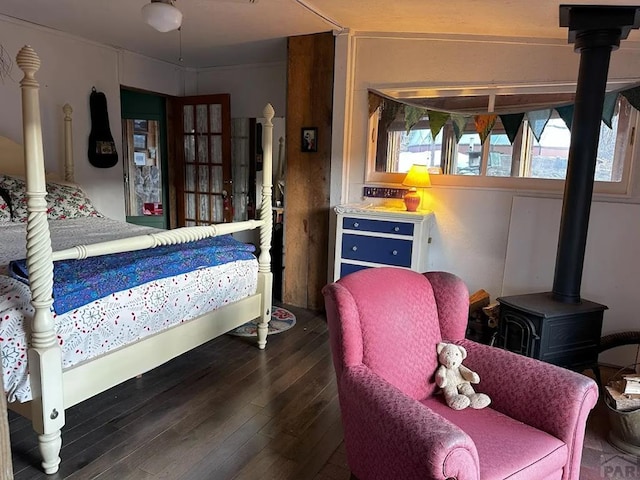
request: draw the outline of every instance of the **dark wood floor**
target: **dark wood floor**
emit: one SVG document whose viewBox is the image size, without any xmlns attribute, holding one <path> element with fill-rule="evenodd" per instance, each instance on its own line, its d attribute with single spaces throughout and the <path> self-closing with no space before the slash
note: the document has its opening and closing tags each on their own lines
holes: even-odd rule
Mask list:
<svg viewBox="0 0 640 480">
<path fill-rule="evenodd" d="M 69 409 L 63 433 L 62 463 L 58 475 L 44 476 L 39 467 L 36 438 L 28 421 L 10 413 L 10 423 L 15 479 L 30 479 L 191 479 L 195 480 L 254 479 L 349 479 L 345 459 L 336 386 L 324 318 L 306 310 L 287 307 L 297 315 L 297 324 L 291 330 L 269 337 L 266 351 L 259 351 L 250 339 L 225 335 L 156 369 Z"/>
<path fill-rule="evenodd" d="M 297 315 L 297 325 L 289 331 L 270 337 L 266 351 L 259 351 L 250 340 L 225 335 L 136 379 L 127 382 L 68 410 L 63 436 L 62 462 L 59 474 L 50 477 L 40 471 L 35 434 L 27 421 L 17 415 L 9 414 L 15 479 L 132 479 L 255 480 L 348 480 L 350 476 L 346 463 L 337 394 L 324 317 L 302 309 L 287 307 Z M 580 480 L 606 479 L 601 465 L 613 458 L 620 460 L 620 453 L 607 443 L 608 423 L 606 407 L 600 402 L 589 418 Z"/>
</svg>

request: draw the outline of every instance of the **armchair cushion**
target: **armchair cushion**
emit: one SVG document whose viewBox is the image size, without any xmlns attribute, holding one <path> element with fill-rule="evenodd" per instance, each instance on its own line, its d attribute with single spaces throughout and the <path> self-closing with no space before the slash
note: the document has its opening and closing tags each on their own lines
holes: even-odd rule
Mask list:
<svg viewBox="0 0 640 480">
<path fill-rule="evenodd" d="M 566 444 L 557 438 L 496 411 L 489 407 L 481 410 L 468 409 L 457 411 L 449 408 L 440 397 L 433 396 L 421 402 L 429 409 L 455 425 L 467 434 L 475 444 L 478 453 L 480 468 L 479 478 L 486 480 L 508 479 L 513 480 L 529 480 L 533 478 L 561 478 L 562 468 L 567 463 L 568 450 Z"/>
</svg>

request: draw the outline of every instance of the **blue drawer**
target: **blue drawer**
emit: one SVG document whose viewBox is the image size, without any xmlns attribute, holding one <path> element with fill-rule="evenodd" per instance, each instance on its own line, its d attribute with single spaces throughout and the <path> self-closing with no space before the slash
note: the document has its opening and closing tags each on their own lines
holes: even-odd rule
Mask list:
<svg viewBox="0 0 640 480">
<path fill-rule="evenodd" d="M 391 221 L 373 220 L 357 218 L 345 217 L 343 220 L 343 229 L 348 230 L 356 230 L 391 234 L 406 235 L 413 235 L 414 229 L 414 223 Z"/>
<path fill-rule="evenodd" d="M 341 258 L 390 265 L 407 267 L 411 268 L 412 240 L 407 240 L 365 236 L 349 234 L 343 234 Z"/>
<path fill-rule="evenodd" d="M 341 263 L 340 272 L 340 276 L 341 278 L 348 274 L 353 273 L 357 271 L 369 268 L 371 268 L 367 266 L 350 264 L 345 263 Z"/>
</svg>

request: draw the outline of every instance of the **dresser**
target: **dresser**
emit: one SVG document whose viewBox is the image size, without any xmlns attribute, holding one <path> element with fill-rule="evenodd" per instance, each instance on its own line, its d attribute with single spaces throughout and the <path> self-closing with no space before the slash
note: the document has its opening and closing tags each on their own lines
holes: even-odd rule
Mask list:
<svg viewBox="0 0 640 480">
<path fill-rule="evenodd" d="M 420 272 L 428 271 L 428 251 L 430 240 L 430 232 L 434 218 L 433 212 L 411 212 L 401 209 L 353 205 L 339 205 L 334 208 L 337 216 L 334 274 L 334 280 L 353 272 L 366 268 L 385 266 L 394 266 L 407 268 Z"/>
</svg>

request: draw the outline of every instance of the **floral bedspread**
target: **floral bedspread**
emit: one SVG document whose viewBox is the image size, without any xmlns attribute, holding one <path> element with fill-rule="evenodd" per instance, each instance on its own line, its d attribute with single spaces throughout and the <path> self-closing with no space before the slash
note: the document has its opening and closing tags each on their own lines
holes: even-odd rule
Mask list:
<svg viewBox="0 0 640 480">
<path fill-rule="evenodd" d="M 109 295 L 84 306 L 54 317 L 58 340 L 62 349 L 63 369 L 122 346 L 248 296 L 256 293 L 258 264 L 254 259 L 238 261 L 154 281 Z M 28 286 L 10 277 L 0 276 L 0 343 L 4 388 L 10 402 L 16 401 L 23 402 L 30 400 L 31 396 L 26 360 L 28 344 L 25 329 L 33 315 Z"/>
<path fill-rule="evenodd" d="M 224 235 L 181 244 L 161 246 L 156 248 L 108 255 L 103 255 L 80 260 L 69 260 L 54 262 L 53 307 L 56 314 L 62 314 L 103 297 L 113 292 L 129 289 L 150 281 L 186 273 L 201 268 L 215 266 L 237 260 L 251 260 L 256 247 L 238 241 L 229 235 Z M 28 284 L 28 271 L 25 258 L 11 262 L 9 272 L 11 277 Z"/>
</svg>

